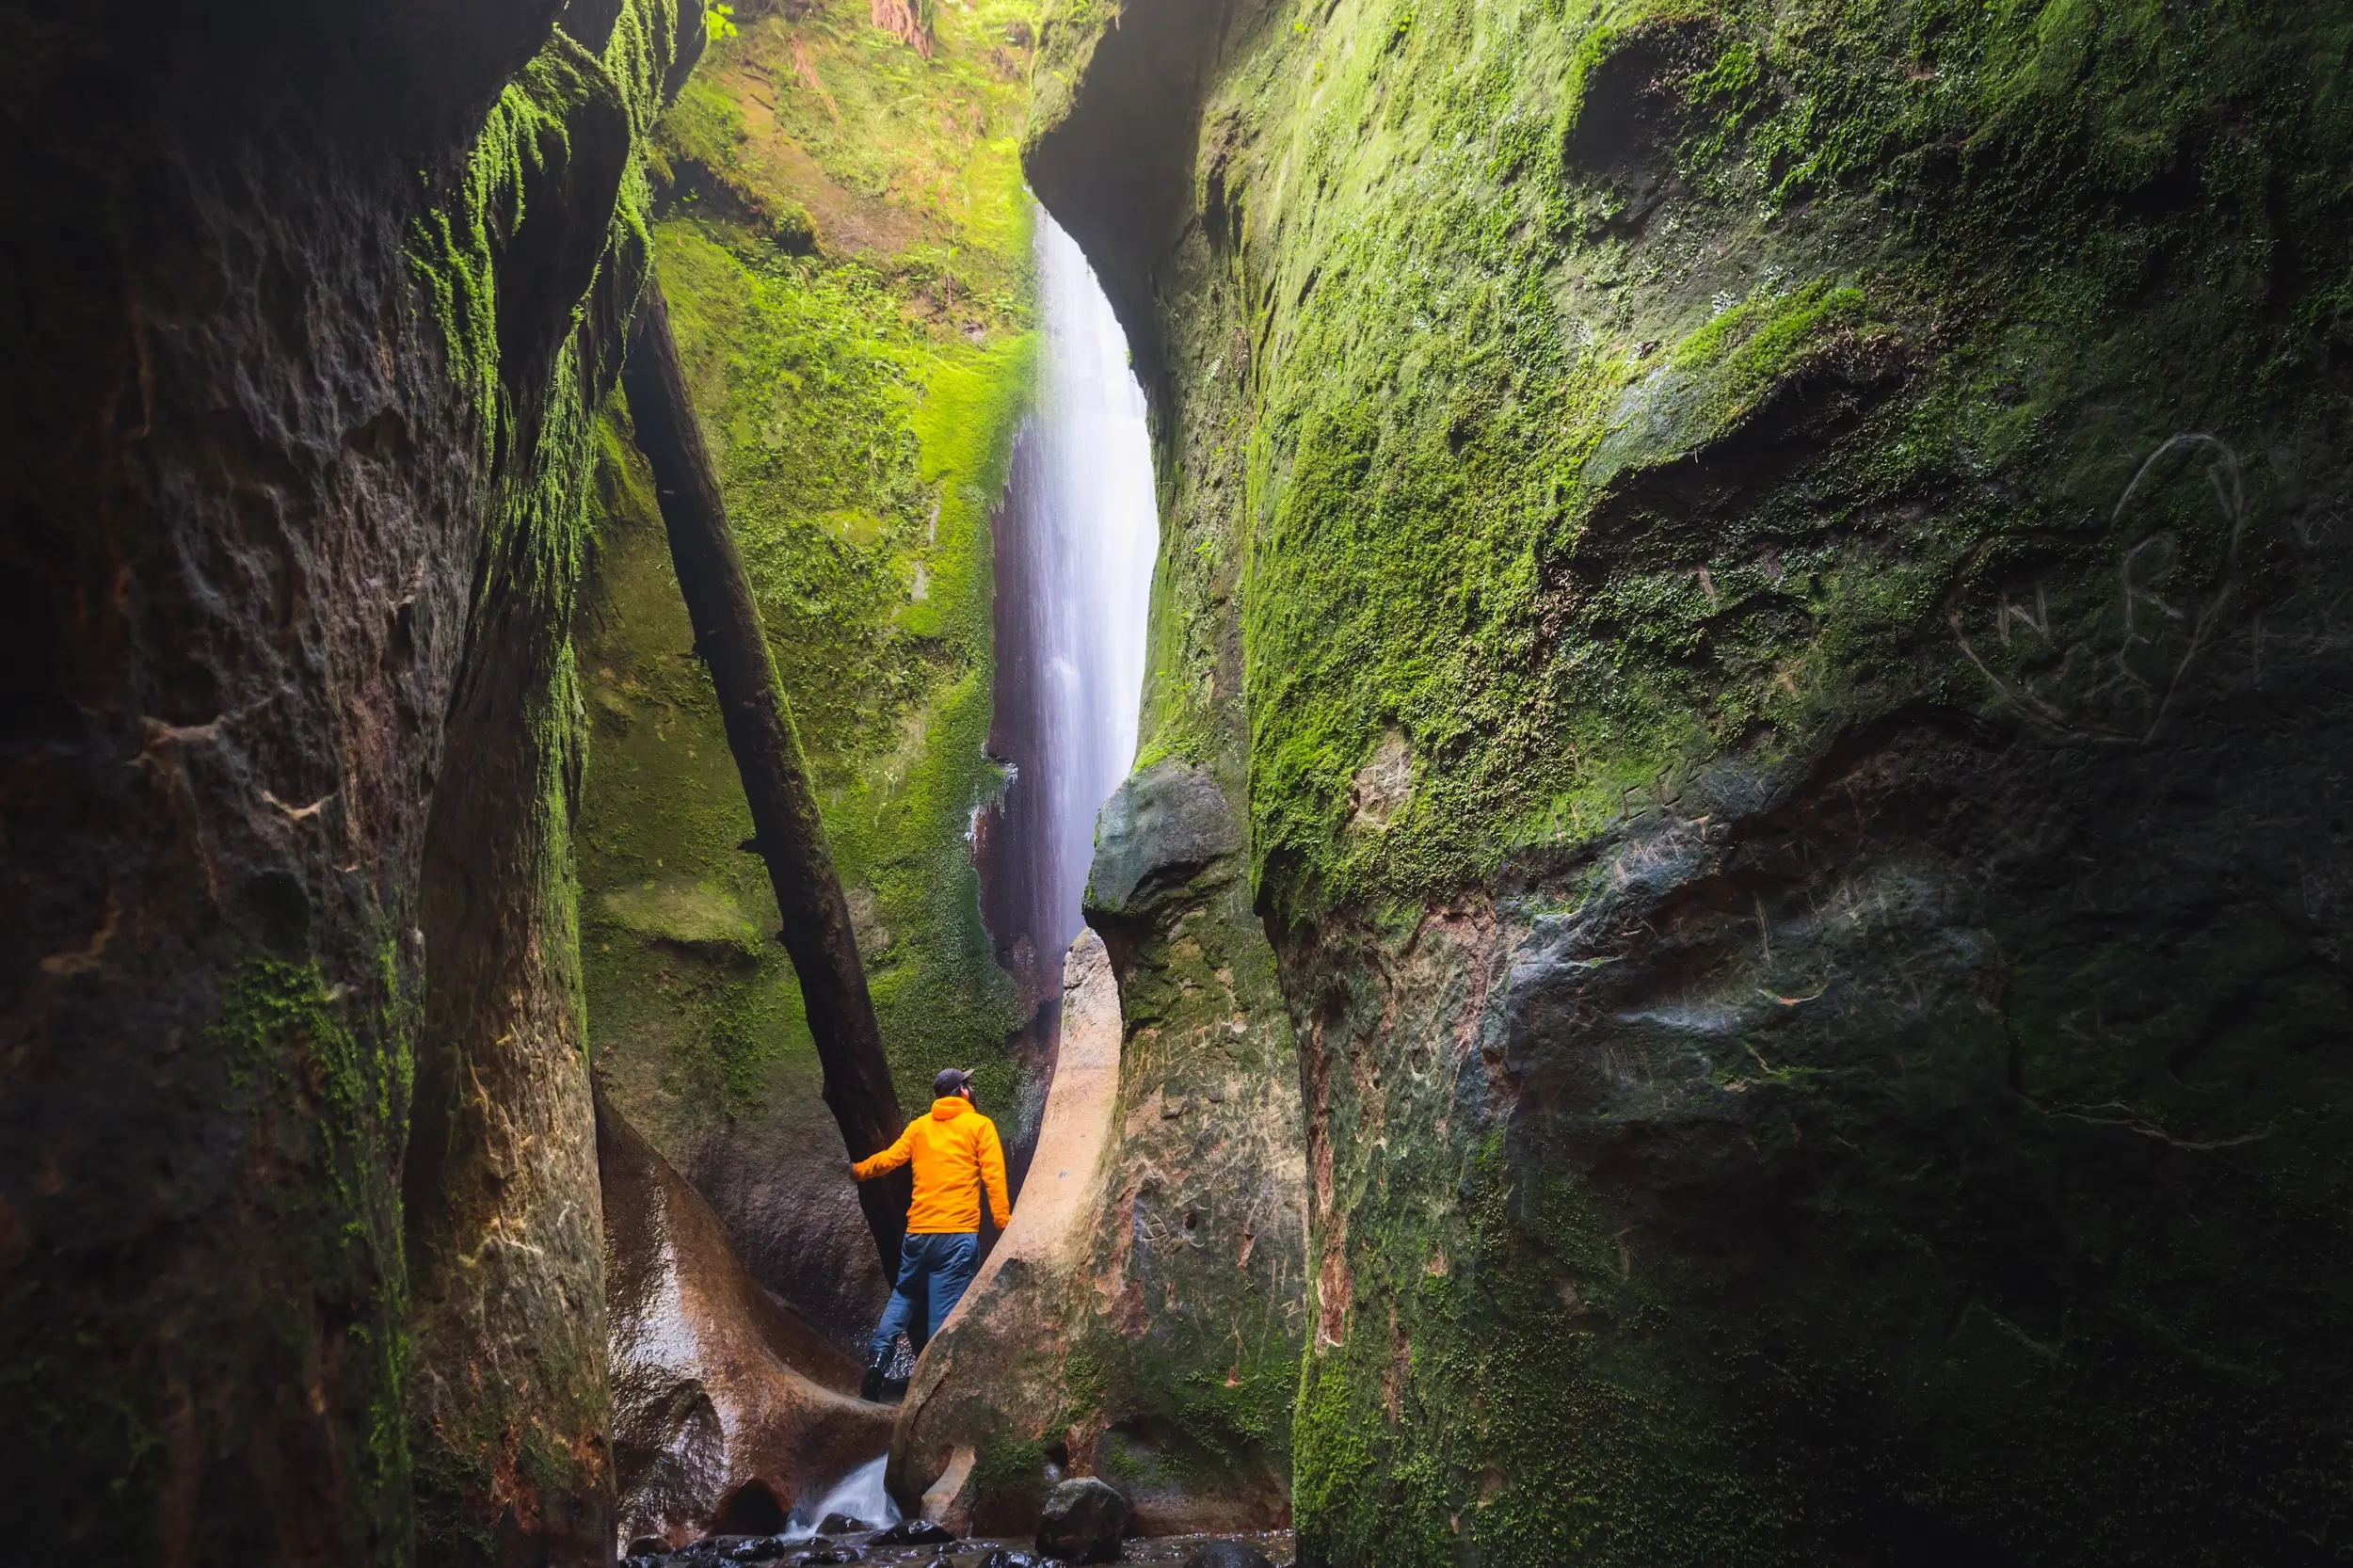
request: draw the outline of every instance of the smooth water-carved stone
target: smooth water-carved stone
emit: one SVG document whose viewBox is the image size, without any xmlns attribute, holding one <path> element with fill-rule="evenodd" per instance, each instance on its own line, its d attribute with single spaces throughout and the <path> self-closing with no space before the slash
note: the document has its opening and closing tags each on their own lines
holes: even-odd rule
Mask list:
<svg viewBox="0 0 2353 1568">
<path fill-rule="evenodd" d="M 733 1547 L 784 1531 L 792 1501 L 847 1474 L 886 1444 L 893 1413 L 822 1384 L 856 1377 L 845 1354 L 767 1296 L 744 1271 L 712 1208 L 609 1103 L 600 1106 L 600 1142 L 609 1247 L 608 1311 L 612 1343 L 616 1458 L 622 1526 L 632 1532 L 683 1542 L 704 1526 L 738 1536 Z"/>
</svg>

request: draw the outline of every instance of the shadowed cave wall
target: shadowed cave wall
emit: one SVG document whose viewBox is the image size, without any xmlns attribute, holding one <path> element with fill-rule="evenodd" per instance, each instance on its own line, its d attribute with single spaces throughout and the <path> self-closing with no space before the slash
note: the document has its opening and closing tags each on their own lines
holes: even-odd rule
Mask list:
<svg viewBox="0 0 2353 1568">
<path fill-rule="evenodd" d="M 593 1131 L 581 1037 L 568 842 L 582 729 L 567 640 L 591 458 L 588 414 L 611 381 L 648 258 L 642 138 L 702 43 L 701 7 L 669 0 L 466 5 L 130 7 L 95 19 L 16 6 L 6 12 L 0 411 L 0 1525 L 15 1551 L 98 1561 L 602 1561 L 611 1509 Z"/>
<path fill-rule="evenodd" d="M 1309 1165 L 1314 1327 L 1291 1436 L 1303 1561 L 2337 1563 L 2347 1550 L 2346 984 L 2346 386 L 2345 7 L 2100 4 L 1172 3 L 1060 7 L 1042 36 L 1032 180 L 1096 259 L 1147 367 L 1167 490 L 1143 761 L 1208 769 L 1244 824 L 1241 856 L 1298 1043 Z"/>
</svg>

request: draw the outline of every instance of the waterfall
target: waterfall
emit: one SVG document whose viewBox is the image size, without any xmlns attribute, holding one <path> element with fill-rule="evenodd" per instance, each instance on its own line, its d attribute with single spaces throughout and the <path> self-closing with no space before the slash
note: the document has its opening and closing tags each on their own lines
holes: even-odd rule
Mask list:
<svg viewBox="0 0 2353 1568">
<path fill-rule="evenodd" d="M 1145 653 L 1144 631 L 1158 536 L 1157 507 L 1144 396 L 1129 364 L 1125 334 L 1077 243 L 1039 207 L 1034 232 L 1043 337 L 1037 408 L 1017 440 L 1006 495 L 995 520 L 997 673 L 991 750 L 1012 773 L 1003 806 L 984 820 L 979 847 L 984 908 L 1000 960 L 1021 984 L 1032 1021 L 1018 1048 L 1036 1101 L 1051 1068 L 1062 953 L 1078 932 L 1097 809 L 1125 776 L 1134 758 Z M 1038 1104 L 1021 1107 L 1022 1144 L 1033 1133 Z"/>
<path fill-rule="evenodd" d="M 805 1540 L 815 1535 L 825 1518 L 838 1512 L 857 1520 L 864 1528 L 882 1528 L 900 1522 L 903 1514 L 886 1489 L 887 1453 L 857 1467 L 814 1500 L 804 1499 L 792 1512 L 782 1538 L 787 1541 Z"/>
<path fill-rule="evenodd" d="M 1036 239 L 1047 355 L 1037 432 L 1048 501 L 1034 542 L 1044 567 L 1029 615 L 1049 685 L 1040 704 L 1049 736 L 1043 749 L 1051 831 L 1042 848 L 1049 908 L 1057 919 L 1047 950 L 1055 964 L 1080 926 L 1080 911 L 1098 809 L 1126 776 L 1134 758 L 1145 651 L 1145 621 L 1159 533 L 1144 394 L 1130 367 L 1125 334 L 1078 244 L 1040 209 Z"/>
</svg>

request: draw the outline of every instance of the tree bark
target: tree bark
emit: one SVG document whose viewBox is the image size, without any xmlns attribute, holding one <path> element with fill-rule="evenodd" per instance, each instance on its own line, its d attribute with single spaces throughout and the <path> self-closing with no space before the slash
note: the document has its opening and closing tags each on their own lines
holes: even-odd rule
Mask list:
<svg viewBox="0 0 2353 1568">
<path fill-rule="evenodd" d="M 658 277 L 649 280 L 637 314 L 623 379 L 639 445 L 651 465 L 672 557 L 696 636 L 695 650 L 710 670 L 757 833 L 749 844 L 766 862 L 781 918 L 780 936 L 793 965 L 824 1074 L 824 1093 L 852 1157 L 865 1159 L 896 1140 L 903 1123 L 845 899 L 805 767 L 802 750 L 685 383 Z M 861 1205 L 888 1278 L 895 1277 L 910 1188 L 904 1170 L 859 1186 Z"/>
</svg>

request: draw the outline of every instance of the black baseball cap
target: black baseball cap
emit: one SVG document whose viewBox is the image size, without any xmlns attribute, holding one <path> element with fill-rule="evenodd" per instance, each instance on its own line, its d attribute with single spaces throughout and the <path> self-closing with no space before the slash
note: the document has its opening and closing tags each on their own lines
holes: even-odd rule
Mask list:
<svg viewBox="0 0 2353 1568">
<path fill-rule="evenodd" d="M 934 1091 L 936 1099 L 953 1096 L 967 1088 L 972 1075 L 969 1069 L 950 1068 L 941 1071 L 935 1079 Z"/>
</svg>

